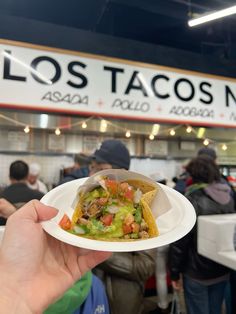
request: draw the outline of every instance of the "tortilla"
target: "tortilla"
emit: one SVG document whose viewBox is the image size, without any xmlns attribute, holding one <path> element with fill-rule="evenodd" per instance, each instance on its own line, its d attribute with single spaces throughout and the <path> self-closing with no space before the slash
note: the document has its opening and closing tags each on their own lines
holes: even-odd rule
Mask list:
<svg viewBox="0 0 236 314">
<path fill-rule="evenodd" d="M 152 202 L 157 192 L 157 186 L 151 183 L 140 180 L 132 179 L 122 180 L 120 181 L 108 176 L 100 177 L 100 185 L 97 181 L 97 185 L 91 185 L 91 190 L 88 185 L 81 186 L 77 199 L 78 201 L 72 217 L 71 229 L 67 231 L 80 236 L 92 239 L 98 239 L 104 241 L 133 241 L 158 236 L 158 229 L 151 208 Z M 100 202 L 105 202 L 101 206 Z M 114 206 L 116 210 L 113 214 Z"/>
</svg>

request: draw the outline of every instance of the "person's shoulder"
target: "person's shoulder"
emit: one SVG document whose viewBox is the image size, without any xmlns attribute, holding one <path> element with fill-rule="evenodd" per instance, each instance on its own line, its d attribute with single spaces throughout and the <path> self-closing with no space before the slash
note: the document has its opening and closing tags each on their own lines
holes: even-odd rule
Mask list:
<svg viewBox="0 0 236 314">
<path fill-rule="evenodd" d="M 5 197 L 3 196 L 9 193 L 13 190 L 15 189 L 14 185 L 9 185 L 5 187 L 1 192 L 1 197 Z"/>
<path fill-rule="evenodd" d="M 45 194 L 37 190 L 33 190 L 29 188 L 31 191 L 30 191 L 33 198 L 40 199 L 45 195 Z"/>
</svg>

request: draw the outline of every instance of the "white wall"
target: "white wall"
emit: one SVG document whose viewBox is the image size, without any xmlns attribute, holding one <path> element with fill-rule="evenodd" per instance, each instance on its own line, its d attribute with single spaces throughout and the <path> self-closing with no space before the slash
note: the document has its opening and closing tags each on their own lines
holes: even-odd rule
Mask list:
<svg viewBox="0 0 236 314">
<path fill-rule="evenodd" d="M 183 162 L 172 160 L 158 159 L 154 159 L 146 158 L 144 159 L 132 158 L 131 163 L 130 170 L 134 171 L 153 178 L 155 180 L 159 180 L 161 177 L 167 179 L 170 184 L 171 182 L 173 177 L 180 174 L 181 173 L 183 169 L 182 168 Z"/>
</svg>

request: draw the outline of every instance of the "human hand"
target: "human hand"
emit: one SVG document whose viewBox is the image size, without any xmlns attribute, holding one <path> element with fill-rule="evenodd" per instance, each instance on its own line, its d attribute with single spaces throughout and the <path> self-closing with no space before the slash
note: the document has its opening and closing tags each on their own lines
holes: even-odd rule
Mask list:
<svg viewBox="0 0 236 314">
<path fill-rule="evenodd" d="M 57 210 L 51 207 L 45 205 L 36 200 L 33 200 L 25 205 L 14 214 L 9 217 L 0 251 L 0 282 L 1 288 L 0 305 L 1 303 L 0 312 L 4 312 L 2 308 L 5 304 L 8 313 L 40 313 L 63 294 L 69 287 L 85 273 L 109 257 L 112 253 L 82 249 L 63 243 L 47 234 L 43 230 L 40 221 L 51 219 L 57 214 Z"/>
<path fill-rule="evenodd" d="M 181 279 L 177 280 L 173 281 L 174 280 L 171 281 L 173 289 L 178 291 L 182 290 L 182 280 Z"/>
<path fill-rule="evenodd" d="M 0 198 L 0 216 L 6 218 L 6 219 L 12 214 L 16 211 L 16 209 L 14 205 L 9 202 L 5 199 L 4 198 Z"/>
</svg>

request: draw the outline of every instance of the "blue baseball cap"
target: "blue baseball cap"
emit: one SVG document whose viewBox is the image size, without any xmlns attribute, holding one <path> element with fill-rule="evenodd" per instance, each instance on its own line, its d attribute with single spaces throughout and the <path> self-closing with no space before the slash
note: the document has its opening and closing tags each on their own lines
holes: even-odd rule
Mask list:
<svg viewBox="0 0 236 314">
<path fill-rule="evenodd" d="M 119 168 L 128 170 L 130 165 L 130 155 L 128 150 L 124 144 L 119 140 L 113 139 L 109 140 L 107 140 L 103 141 L 100 148 L 96 150 L 92 156 L 91 155 L 92 160 L 94 160 L 98 163 L 107 163 L 111 165 L 116 168 Z"/>
</svg>

